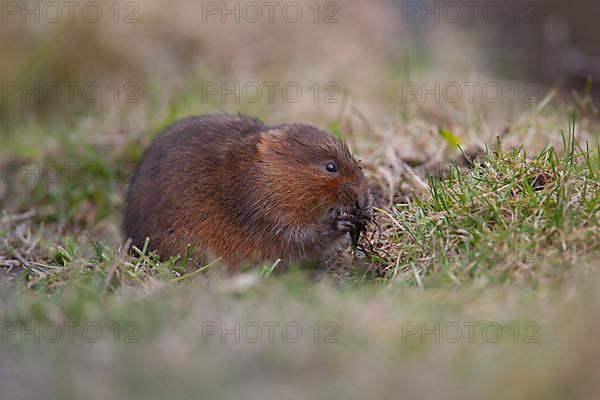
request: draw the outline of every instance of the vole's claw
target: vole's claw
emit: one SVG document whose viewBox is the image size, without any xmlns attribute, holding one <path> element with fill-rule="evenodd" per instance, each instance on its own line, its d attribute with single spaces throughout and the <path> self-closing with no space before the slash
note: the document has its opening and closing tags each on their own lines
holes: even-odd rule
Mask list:
<svg viewBox="0 0 600 400">
<path fill-rule="evenodd" d="M 343 234 L 348 233 L 355 229 L 356 226 L 351 216 L 345 216 L 347 217 L 342 217 L 338 218 L 334 221 L 334 225 L 336 230 Z"/>
</svg>

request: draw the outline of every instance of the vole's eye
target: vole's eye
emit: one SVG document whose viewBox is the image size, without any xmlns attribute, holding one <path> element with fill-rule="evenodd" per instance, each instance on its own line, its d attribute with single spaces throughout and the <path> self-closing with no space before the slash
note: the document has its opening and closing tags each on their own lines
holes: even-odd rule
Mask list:
<svg viewBox="0 0 600 400">
<path fill-rule="evenodd" d="M 329 162 L 326 164 L 326 168 L 327 172 L 332 173 L 337 173 L 338 171 L 338 167 L 336 163 L 334 162 Z"/>
</svg>

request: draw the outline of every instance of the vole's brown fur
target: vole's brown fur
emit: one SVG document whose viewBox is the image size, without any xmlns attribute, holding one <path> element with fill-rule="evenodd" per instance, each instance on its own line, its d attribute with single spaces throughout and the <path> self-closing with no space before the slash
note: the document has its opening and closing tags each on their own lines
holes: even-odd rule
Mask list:
<svg viewBox="0 0 600 400">
<path fill-rule="evenodd" d="M 195 246 L 199 252 L 222 257 L 228 264 L 234 266 L 245 260 L 301 260 L 306 258 L 317 259 L 342 240 L 345 234 L 353 228 L 352 210 L 368 208 L 370 200 L 366 180 L 357 162 L 343 143 L 332 136 L 309 125 L 284 125 L 269 127 L 258 120 L 242 116 L 212 114 L 183 120 L 166 129 L 147 150 L 130 184 L 125 209 L 124 230 L 135 246 L 141 247 L 148 236 L 150 247 L 164 257 L 185 253 L 188 245 Z M 333 161 L 338 167 L 338 173 L 328 172 L 326 165 Z"/>
</svg>

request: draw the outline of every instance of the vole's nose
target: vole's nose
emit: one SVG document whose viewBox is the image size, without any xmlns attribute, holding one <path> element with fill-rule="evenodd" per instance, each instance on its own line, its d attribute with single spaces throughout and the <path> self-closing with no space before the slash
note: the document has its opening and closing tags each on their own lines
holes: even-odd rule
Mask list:
<svg viewBox="0 0 600 400">
<path fill-rule="evenodd" d="M 369 199 L 368 192 L 366 191 L 359 191 L 357 197 L 356 204 L 358 208 L 363 209 L 368 207 L 369 203 Z"/>
<path fill-rule="evenodd" d="M 369 207 L 370 203 L 370 199 L 369 192 L 367 188 L 361 185 L 344 185 L 342 191 L 342 197 L 346 200 L 346 204 L 352 204 L 355 208 L 360 209 L 365 209 Z"/>
</svg>

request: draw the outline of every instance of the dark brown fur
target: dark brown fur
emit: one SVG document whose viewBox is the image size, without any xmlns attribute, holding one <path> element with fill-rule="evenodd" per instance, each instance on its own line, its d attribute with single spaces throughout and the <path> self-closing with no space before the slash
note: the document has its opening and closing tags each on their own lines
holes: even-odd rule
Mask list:
<svg viewBox="0 0 600 400">
<path fill-rule="evenodd" d="M 163 257 L 184 254 L 188 245 L 195 246 L 199 252 L 222 257 L 231 266 L 245 260 L 274 260 L 279 258 L 287 261 L 318 258 L 338 243 L 352 227 L 346 213 L 369 207 L 369 195 L 365 178 L 358 164 L 344 144 L 332 136 L 309 125 L 284 125 L 269 127 L 258 120 L 242 116 L 214 114 L 181 120 L 165 130 L 147 150 L 130 184 L 125 209 L 124 230 L 135 246 L 141 247 L 146 237 L 150 238 L 150 247 Z M 340 169 L 337 175 L 326 172 L 325 164 L 335 161 Z"/>
</svg>

